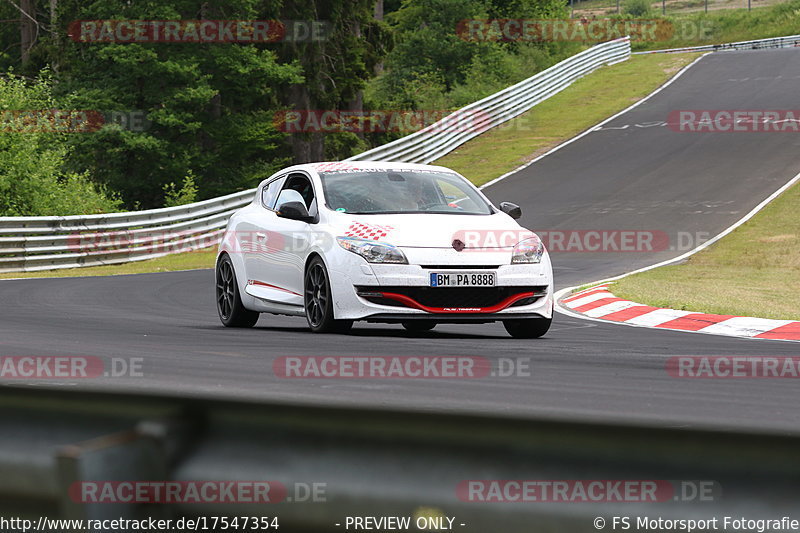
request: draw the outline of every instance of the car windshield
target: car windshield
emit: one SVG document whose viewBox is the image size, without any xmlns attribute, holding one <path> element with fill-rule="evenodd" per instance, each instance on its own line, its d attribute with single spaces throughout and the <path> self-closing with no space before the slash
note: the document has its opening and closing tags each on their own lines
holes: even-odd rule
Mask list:
<svg viewBox="0 0 800 533">
<path fill-rule="evenodd" d="M 356 214 L 430 213 L 480 215 L 492 214 L 492 208 L 472 186 L 463 177 L 451 172 L 427 170 L 393 169 L 360 169 L 322 172 L 321 177 L 327 205 L 332 210 Z"/>
</svg>

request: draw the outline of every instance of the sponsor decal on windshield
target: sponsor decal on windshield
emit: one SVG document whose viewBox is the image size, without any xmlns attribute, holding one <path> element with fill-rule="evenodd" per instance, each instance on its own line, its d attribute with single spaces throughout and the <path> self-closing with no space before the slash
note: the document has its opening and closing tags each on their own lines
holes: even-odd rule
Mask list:
<svg viewBox="0 0 800 533">
<path fill-rule="evenodd" d="M 362 168 L 349 163 L 337 162 L 331 163 L 322 163 L 311 165 L 321 174 L 331 174 L 372 173 L 376 174 L 387 173 L 410 174 L 423 174 L 437 176 L 459 176 L 454 172 L 450 172 L 443 170 L 420 169 L 412 168 L 390 168 L 386 167 L 376 168 L 372 167 L 368 168 Z"/>
</svg>

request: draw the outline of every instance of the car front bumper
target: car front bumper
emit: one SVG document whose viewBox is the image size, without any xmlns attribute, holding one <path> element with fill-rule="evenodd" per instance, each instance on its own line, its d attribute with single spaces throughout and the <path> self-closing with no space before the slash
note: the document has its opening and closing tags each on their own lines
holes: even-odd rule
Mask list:
<svg viewBox="0 0 800 533">
<path fill-rule="evenodd" d="M 329 264 L 336 318 L 382 322 L 396 322 L 415 319 L 430 319 L 442 322 L 484 322 L 508 319 L 539 318 L 551 318 L 553 311 L 553 285 L 552 266 L 546 252 L 539 264 L 509 265 L 510 254 L 506 252 L 494 252 L 471 255 L 437 249 L 415 249 L 411 252 L 404 250 L 411 264 L 371 264 L 349 252 Z M 495 291 L 483 287 L 430 288 L 430 276 L 431 272 L 488 270 L 496 273 Z M 454 297 L 448 302 L 447 291 Z"/>
</svg>

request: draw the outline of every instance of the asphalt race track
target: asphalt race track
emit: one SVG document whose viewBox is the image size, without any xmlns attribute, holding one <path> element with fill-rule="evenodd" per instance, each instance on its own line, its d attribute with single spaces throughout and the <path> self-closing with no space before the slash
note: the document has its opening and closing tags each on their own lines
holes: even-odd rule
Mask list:
<svg viewBox="0 0 800 533">
<path fill-rule="evenodd" d="M 694 247 L 705 236 L 712 237 L 732 224 L 800 172 L 800 134 L 781 132 L 680 133 L 662 125 L 675 110 L 788 110 L 799 106 L 800 82 L 800 50 L 776 50 L 721 53 L 708 55 L 660 93 L 588 135 L 487 189 L 492 200 L 510 199 L 523 205 L 523 225 L 540 230 L 637 230 L 666 232 L 677 251 L 666 248 L 658 253 L 566 253 L 555 257 L 556 282 L 565 287 L 620 274 L 674 257 Z"/>
<path fill-rule="evenodd" d="M 444 325 L 429 334 L 410 335 L 398 326 L 357 324 L 351 335 L 308 334 L 303 319 L 263 316 L 254 330 L 228 330 L 219 325 L 214 302 L 211 270 L 98 278 L 36 279 L 0 282 L 0 355 L 81 355 L 143 358 L 143 377 L 64 383 L 58 386 L 207 396 L 272 399 L 283 402 L 404 408 L 412 410 L 477 412 L 602 421 L 641 421 L 659 426 L 741 428 L 796 432 L 800 424 L 795 383 L 790 380 L 691 380 L 671 378 L 664 369 L 666 358 L 676 355 L 798 355 L 798 343 L 740 339 L 601 324 L 558 315 L 548 336 L 534 341 L 512 340 L 498 323 L 475 326 Z M 670 111 L 681 109 L 797 109 L 800 84 L 800 49 L 721 53 L 705 57 L 672 85 L 643 104 L 566 147 L 487 189 L 494 201 L 510 200 L 523 205 L 523 224 L 535 230 L 659 230 L 671 235 L 706 233 L 712 237 L 736 221 L 800 171 L 800 135 L 776 133 L 678 133 L 662 125 Z M 476 355 L 530 358 L 531 376 L 464 380 L 287 380 L 274 377 L 271 362 L 282 355 Z M 553 253 L 557 282 L 560 288 L 611 276 L 679 255 L 668 248 L 654 253 Z"/>
</svg>

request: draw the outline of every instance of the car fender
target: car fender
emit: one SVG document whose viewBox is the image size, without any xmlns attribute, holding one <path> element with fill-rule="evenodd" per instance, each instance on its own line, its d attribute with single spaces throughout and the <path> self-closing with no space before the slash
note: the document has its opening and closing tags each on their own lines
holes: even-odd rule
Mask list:
<svg viewBox="0 0 800 533">
<path fill-rule="evenodd" d="M 242 248 L 242 244 L 237 237 L 238 234 L 237 229 L 239 222 L 239 216 L 240 212 L 251 207 L 248 206 L 234 213 L 229 220 L 219 246 L 215 268 L 218 264 L 223 254 L 229 257 L 233 266 L 241 301 L 245 308 L 251 310 L 260 310 L 256 304 L 256 298 L 246 292 L 248 280 Z"/>
</svg>

